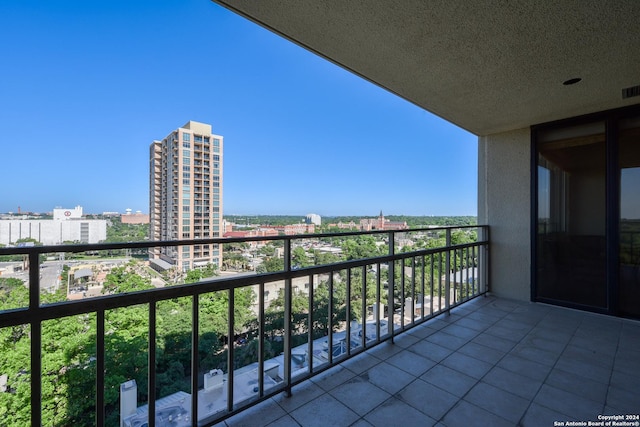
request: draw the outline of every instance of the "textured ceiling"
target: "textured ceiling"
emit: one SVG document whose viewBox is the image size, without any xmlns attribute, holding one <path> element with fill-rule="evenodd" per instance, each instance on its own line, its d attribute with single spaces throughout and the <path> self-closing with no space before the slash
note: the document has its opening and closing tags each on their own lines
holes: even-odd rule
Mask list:
<svg viewBox="0 0 640 427">
<path fill-rule="evenodd" d="M 429 111 L 478 135 L 483 135 L 521 128 L 548 121 L 639 103 L 640 97 L 622 99 L 622 89 L 640 84 L 640 0 L 484 1 L 452 0 L 215 0 L 215 1 Z M 563 81 L 579 76 L 583 81 L 566 87 Z"/>
</svg>

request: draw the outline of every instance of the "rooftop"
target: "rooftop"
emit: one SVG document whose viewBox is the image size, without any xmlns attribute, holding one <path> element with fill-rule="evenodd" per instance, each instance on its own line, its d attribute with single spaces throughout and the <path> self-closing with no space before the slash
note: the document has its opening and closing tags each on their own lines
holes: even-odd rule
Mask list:
<svg viewBox="0 0 640 427">
<path fill-rule="evenodd" d="M 223 422 L 217 426 L 327 426 L 332 425 L 383 426 L 396 425 L 400 419 L 403 425 L 438 426 L 490 425 L 495 426 L 530 426 L 553 425 L 553 421 L 598 421 L 598 415 L 636 414 L 640 405 L 640 322 L 627 320 L 540 304 L 519 302 L 488 296 L 479 297 L 452 310 L 450 315 L 443 315 L 414 328 L 396 338 L 394 344 L 386 342 L 294 387 L 292 397 L 278 395 Z"/>
</svg>

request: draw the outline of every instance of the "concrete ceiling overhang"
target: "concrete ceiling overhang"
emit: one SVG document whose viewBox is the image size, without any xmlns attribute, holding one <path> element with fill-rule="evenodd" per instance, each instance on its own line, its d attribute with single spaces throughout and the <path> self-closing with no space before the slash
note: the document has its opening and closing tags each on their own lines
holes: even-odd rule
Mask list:
<svg viewBox="0 0 640 427">
<path fill-rule="evenodd" d="M 622 98 L 622 89 L 640 84 L 640 0 L 482 1 L 454 0 L 213 0 L 216 2 L 429 111 L 477 135 L 484 135 L 522 128 L 545 122 L 640 103 L 640 97 Z M 573 85 L 563 85 L 564 81 L 577 77 L 583 80 Z"/>
</svg>

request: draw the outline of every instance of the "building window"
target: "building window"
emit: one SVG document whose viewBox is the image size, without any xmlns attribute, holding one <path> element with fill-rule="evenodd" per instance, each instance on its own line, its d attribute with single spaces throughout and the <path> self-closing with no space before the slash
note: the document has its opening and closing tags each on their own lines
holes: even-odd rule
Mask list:
<svg viewBox="0 0 640 427">
<path fill-rule="evenodd" d="M 213 141 L 213 146 L 216 147 L 220 147 L 220 139 L 216 138 L 214 138 Z"/>
<path fill-rule="evenodd" d="M 183 225 L 190 225 L 190 219 L 183 219 Z"/>
<path fill-rule="evenodd" d="M 190 179 L 186 178 L 188 179 L 183 179 L 183 185 L 190 185 Z"/>
<path fill-rule="evenodd" d="M 183 150 L 183 157 L 190 157 L 190 150 Z"/>
<path fill-rule="evenodd" d="M 190 231 L 190 226 L 184 226 L 182 227 L 183 233 L 189 233 Z"/>
<path fill-rule="evenodd" d="M 200 144 L 203 140 L 202 136 L 198 135 L 194 135 L 194 142 L 200 142 Z"/>
<path fill-rule="evenodd" d="M 213 159 L 214 161 L 218 161 L 220 160 L 220 156 L 218 155 L 213 155 Z"/>
<path fill-rule="evenodd" d="M 190 173 L 183 173 L 183 178 L 185 179 L 189 179 L 190 177 Z"/>
<path fill-rule="evenodd" d="M 183 164 L 189 165 L 190 163 L 190 158 L 188 157 L 184 157 L 183 160 Z"/>
<path fill-rule="evenodd" d="M 190 206 L 186 205 L 184 205 L 182 210 L 184 211 L 182 212 L 189 212 L 190 210 Z"/>
<path fill-rule="evenodd" d="M 218 182 L 213 182 L 213 186 L 215 187 L 219 187 L 220 185 L 220 183 Z"/>
<path fill-rule="evenodd" d="M 190 142 L 190 134 L 188 133 L 183 133 L 183 142 Z"/>
<path fill-rule="evenodd" d="M 190 172 L 190 166 L 188 166 L 184 165 L 183 168 L 183 172 Z"/>
<path fill-rule="evenodd" d="M 204 136 L 204 141 L 205 143 L 209 143 L 210 141 L 210 137 L 206 136 Z"/>
</svg>

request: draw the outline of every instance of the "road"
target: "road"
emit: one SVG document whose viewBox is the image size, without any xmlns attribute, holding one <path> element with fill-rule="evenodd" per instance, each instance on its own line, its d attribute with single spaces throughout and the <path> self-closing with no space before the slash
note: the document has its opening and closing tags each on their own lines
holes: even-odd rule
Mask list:
<svg viewBox="0 0 640 427">
<path fill-rule="evenodd" d="M 73 260 L 64 260 L 44 261 L 40 266 L 40 286 L 41 290 L 45 290 L 50 292 L 55 290 L 62 286 L 66 287 L 67 283 L 60 283 L 60 276 L 62 273 L 62 268 L 64 264 L 71 266 L 75 264 L 92 264 L 97 263 L 118 265 L 128 262 L 128 258 L 120 259 Z M 4 272 L 1 277 L 16 278 L 23 280 L 28 287 L 29 283 L 29 271 L 17 271 L 12 273 Z M 9 263 L 0 263 L 0 267 L 5 267 L 9 265 L 22 265 L 18 262 L 11 262 Z"/>
</svg>

